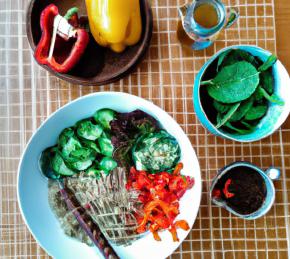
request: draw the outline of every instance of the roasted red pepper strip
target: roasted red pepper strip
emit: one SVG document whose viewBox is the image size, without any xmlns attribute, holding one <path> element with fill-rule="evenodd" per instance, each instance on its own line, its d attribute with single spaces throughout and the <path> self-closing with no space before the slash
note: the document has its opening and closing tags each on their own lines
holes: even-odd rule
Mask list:
<svg viewBox="0 0 290 259">
<path fill-rule="evenodd" d="M 141 217 L 137 216 L 136 219 L 139 225 L 137 231 L 138 233 L 142 233 L 149 229 L 152 233 L 155 240 L 160 242 L 160 238 L 158 234 L 159 231 L 167 229 L 171 232 L 172 237 L 174 241 L 178 241 L 176 229 L 189 230 L 189 226 L 185 220 L 179 220 L 174 222 L 179 212 L 179 201 L 186 191 L 194 185 L 194 179 L 188 176 L 184 176 L 179 173 L 183 167 L 183 163 L 179 163 L 172 174 L 166 172 L 162 172 L 154 174 L 151 174 L 144 171 L 137 171 L 133 166 L 130 170 L 130 173 L 126 187 L 128 189 L 133 188 L 140 192 L 139 199 L 143 204 L 143 211 L 145 213 Z"/>
<path fill-rule="evenodd" d="M 175 222 L 174 225 L 176 228 L 180 228 L 186 231 L 189 230 L 189 226 L 187 222 L 184 220 L 179 220 Z"/>
<path fill-rule="evenodd" d="M 183 168 L 183 164 L 182 163 L 178 163 L 175 168 L 173 172 L 173 175 L 180 175 L 180 172 Z"/>
<path fill-rule="evenodd" d="M 52 38 L 54 18 L 59 14 L 58 8 L 53 4 L 51 4 L 44 9 L 41 14 L 40 20 L 40 24 L 42 32 L 42 35 L 40 41 L 37 46 L 34 54 L 35 58 L 39 64 L 47 65 L 48 66 L 55 71 L 61 73 L 66 73 L 72 69 L 78 62 L 83 54 L 88 44 L 89 40 L 89 36 L 86 30 L 79 28 L 75 28 L 76 32 L 75 37 L 76 41 L 73 46 L 69 54 L 62 63 L 58 63 L 55 56 L 52 56 L 49 60 L 48 56 Z M 74 20 L 75 23 L 75 17 Z"/>
<path fill-rule="evenodd" d="M 221 198 L 221 191 L 218 189 L 213 189 L 212 193 L 212 197 L 215 198 Z"/>
<path fill-rule="evenodd" d="M 175 226 L 171 226 L 171 228 L 169 230 L 172 236 L 174 242 L 178 242 L 179 240 L 178 235 L 177 237 L 177 232 Z"/>
<path fill-rule="evenodd" d="M 234 193 L 230 193 L 228 190 L 229 186 L 231 185 L 232 181 L 231 179 L 228 179 L 225 184 L 223 191 L 224 194 L 226 198 L 231 198 L 235 195 Z"/>
</svg>

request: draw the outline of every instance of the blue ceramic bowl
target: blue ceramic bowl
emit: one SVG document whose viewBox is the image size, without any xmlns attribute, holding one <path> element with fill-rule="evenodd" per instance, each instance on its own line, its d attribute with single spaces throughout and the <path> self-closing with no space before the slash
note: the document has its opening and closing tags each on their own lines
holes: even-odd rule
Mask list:
<svg viewBox="0 0 290 259">
<path fill-rule="evenodd" d="M 275 199 L 275 188 L 273 182 L 274 180 L 278 180 L 280 177 L 280 170 L 276 168 L 271 167 L 264 171 L 260 168 L 250 163 L 241 161 L 242 162 L 236 162 L 229 165 L 220 170 L 218 174 L 214 179 L 211 186 L 210 191 L 210 198 L 214 204 L 220 207 L 224 208 L 235 215 L 241 218 L 249 220 L 253 220 L 261 217 L 265 215 L 271 208 L 274 203 Z M 250 214 L 243 215 L 238 213 L 234 210 L 228 206 L 227 206 L 225 202 L 216 199 L 212 197 L 212 192 L 220 178 L 226 174 L 232 169 L 240 166 L 247 167 L 255 170 L 261 175 L 264 180 L 267 192 L 263 205 L 256 211 Z"/>
<path fill-rule="evenodd" d="M 215 135 L 225 138 L 241 142 L 250 142 L 257 141 L 270 135 L 280 127 L 288 117 L 290 110 L 290 78 L 285 68 L 280 61 L 277 61 L 273 67 L 273 74 L 275 86 L 274 87 L 274 92 L 280 99 L 284 101 L 284 105 L 280 106 L 275 104 L 270 103 L 267 113 L 257 126 L 255 131 L 249 134 L 242 135 L 229 133 L 221 129 L 217 129 L 207 116 L 202 106 L 200 98 L 200 83 L 206 71 L 213 61 L 222 53 L 230 49 L 240 49 L 246 51 L 255 56 L 259 57 L 262 61 L 266 61 L 271 54 L 271 53 L 259 47 L 248 45 L 239 45 L 225 48 L 220 51 L 216 54 L 208 61 L 204 65 L 199 72 L 195 80 L 193 98 L 194 107 L 196 114 L 202 125 Z"/>
</svg>

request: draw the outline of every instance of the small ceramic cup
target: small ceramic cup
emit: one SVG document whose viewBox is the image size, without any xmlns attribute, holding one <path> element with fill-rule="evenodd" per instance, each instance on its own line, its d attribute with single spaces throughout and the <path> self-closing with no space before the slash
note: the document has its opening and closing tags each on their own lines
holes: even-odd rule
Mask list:
<svg viewBox="0 0 290 259">
<path fill-rule="evenodd" d="M 213 123 L 209 119 L 202 105 L 200 91 L 200 83 L 206 71 L 213 61 L 222 53 L 230 49 L 240 49 L 246 51 L 255 56 L 259 57 L 262 61 L 266 61 L 271 54 L 271 53 L 259 47 L 248 45 L 240 45 L 224 48 L 216 54 L 208 61 L 205 64 L 201 69 L 195 79 L 193 95 L 193 101 L 196 114 L 202 125 L 215 135 L 225 138 L 241 142 L 250 142 L 257 141 L 270 135 L 280 127 L 288 117 L 290 110 L 290 78 L 285 68 L 279 60 L 273 65 L 274 88 L 274 92 L 280 99 L 284 101 L 284 105 L 280 106 L 275 104 L 270 103 L 267 113 L 257 126 L 254 132 L 245 135 L 233 134 L 226 132 L 221 129 L 217 129 Z M 207 105 L 212 105 L 212 103 L 208 103 Z"/>
<path fill-rule="evenodd" d="M 264 171 L 260 168 L 248 162 L 236 162 L 229 165 L 221 169 L 213 180 L 210 190 L 210 198 L 212 202 L 216 205 L 225 209 L 237 216 L 241 218 L 249 220 L 253 220 L 261 217 L 267 213 L 271 208 L 275 200 L 275 188 L 273 182 L 274 180 L 278 180 L 280 177 L 280 170 L 276 168 L 271 167 Z M 264 180 L 267 192 L 263 205 L 256 211 L 250 214 L 243 215 L 238 213 L 227 205 L 224 201 L 216 199 L 217 198 L 212 197 L 212 193 L 218 181 L 226 174 L 232 169 L 236 167 L 241 167 L 239 166 L 248 167 L 253 169 L 261 175 Z"/>
</svg>

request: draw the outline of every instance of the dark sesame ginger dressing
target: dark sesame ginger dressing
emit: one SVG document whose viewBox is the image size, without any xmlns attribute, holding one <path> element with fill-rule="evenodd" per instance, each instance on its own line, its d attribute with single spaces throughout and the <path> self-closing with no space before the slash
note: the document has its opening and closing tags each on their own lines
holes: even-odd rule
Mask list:
<svg viewBox="0 0 290 259">
<path fill-rule="evenodd" d="M 256 211 L 263 205 L 267 192 L 264 179 L 262 177 L 257 171 L 249 167 L 245 166 L 241 166 L 233 168 L 222 176 L 217 183 L 213 192 L 213 197 L 224 200 L 229 207 L 238 213 L 244 215 L 250 214 Z"/>
</svg>

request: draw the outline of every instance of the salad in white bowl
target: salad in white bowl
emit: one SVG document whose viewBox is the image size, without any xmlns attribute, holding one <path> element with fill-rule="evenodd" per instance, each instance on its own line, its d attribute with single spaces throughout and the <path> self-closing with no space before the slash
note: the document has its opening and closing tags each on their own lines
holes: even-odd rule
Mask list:
<svg viewBox="0 0 290 259">
<path fill-rule="evenodd" d="M 84 212 L 82 216 L 98 226 L 108 242 L 112 245 L 117 254 L 121 258 L 163 258 L 171 254 L 183 240 L 191 229 L 198 211 L 201 193 L 201 182 L 199 165 L 194 151 L 189 140 L 177 123 L 165 112 L 153 104 L 138 97 L 122 93 L 110 93 L 103 92 L 82 97 L 66 105 L 51 115 L 32 137 L 24 153 L 19 167 L 18 190 L 19 202 L 23 216 L 34 237 L 49 254 L 56 258 L 97 258 L 101 256 L 66 205 L 60 192 L 57 180 L 61 179 L 67 192 Z M 53 174 L 53 179 L 47 180 L 41 173 L 49 172 Z"/>
</svg>

